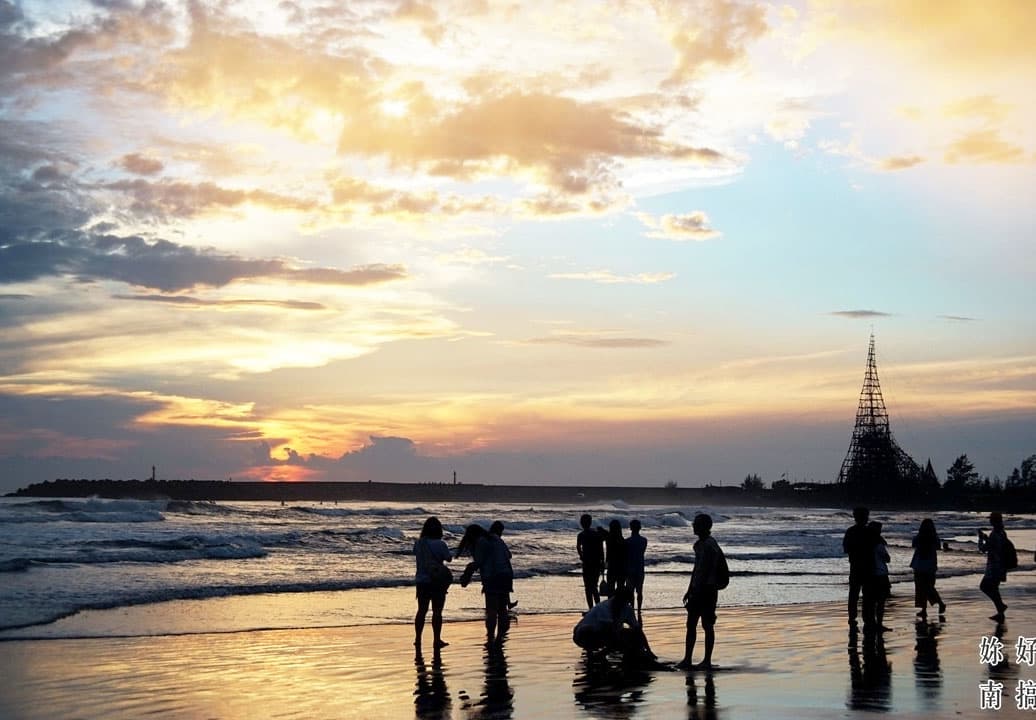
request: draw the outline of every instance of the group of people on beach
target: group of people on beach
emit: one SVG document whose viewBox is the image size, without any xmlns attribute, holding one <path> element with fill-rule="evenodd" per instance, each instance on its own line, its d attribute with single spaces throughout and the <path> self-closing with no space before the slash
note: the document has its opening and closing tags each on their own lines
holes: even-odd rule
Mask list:
<svg viewBox="0 0 1036 720">
<path fill-rule="evenodd" d="M 624 537 L 619 520 L 611 520 L 608 529 L 594 526 L 591 514 L 582 514 L 576 542 L 587 609 L 573 630 L 573 642 L 589 652 L 621 652 L 624 662 L 646 667 L 661 666 L 651 649 L 642 627 L 643 589 L 647 540 L 641 533 L 641 523 L 635 519 L 629 522 L 630 537 Z M 498 519 L 487 530 L 478 524 L 468 525 L 455 553 L 444 543 L 442 524 L 436 517 L 428 517 L 414 546 L 418 608 L 415 618 L 415 646 L 420 650 L 425 619 L 431 606 L 435 650 L 449 645 L 441 637 L 445 598 L 454 575 L 444 564 L 465 554 L 471 557 L 459 580 L 464 588 L 478 571 L 485 600 L 485 619 L 488 643 L 500 644 L 510 628 L 514 577 L 508 545 L 503 541 L 504 525 Z M 684 656 L 675 666 L 681 669 L 707 669 L 712 667 L 718 594 L 729 583 L 729 569 L 723 553 L 712 533 L 712 517 L 700 512 L 693 520 L 695 562 L 683 603 L 688 613 Z M 842 547 L 849 560 L 848 618 L 851 636 L 858 632 L 858 615 L 862 615 L 864 633 L 871 637 L 890 629 L 883 624 L 886 600 L 890 597 L 889 563 L 890 557 L 880 522 L 871 521 L 868 507 L 853 509 L 854 525 L 846 530 Z M 913 539 L 914 602 L 921 620 L 927 619 L 928 606 L 936 606 L 941 619 L 947 606 L 936 589 L 937 555 L 941 544 L 933 520 L 925 518 Z M 1012 564 L 1013 545 L 1007 540 L 1001 513 L 993 512 L 989 517 L 991 533 L 979 532 L 979 549 L 986 553 L 986 568 L 979 588 L 993 601 L 996 613 L 990 618 L 1003 623 L 1007 607 L 998 590 Z M 704 656 L 698 664 L 692 661 L 700 622 L 704 638 Z"/>
<path fill-rule="evenodd" d="M 853 509 L 854 525 L 846 530 L 843 540 L 843 549 L 849 560 L 848 621 L 851 635 L 857 633 L 859 628 L 857 619 L 861 596 L 864 633 L 870 635 L 890 630 L 883 623 L 886 601 L 890 595 L 889 567 L 890 558 L 880 522 L 869 520 L 869 509 L 861 506 Z M 931 518 L 924 518 L 912 541 L 913 553 L 910 565 L 914 581 L 914 602 L 919 620 L 927 620 L 928 606 L 937 606 L 940 619 L 945 617 L 946 605 L 935 586 L 938 566 L 937 557 L 941 544 L 934 522 Z M 1006 573 L 1013 561 L 1008 559 L 1008 548 L 1014 548 L 1007 539 L 1002 514 L 993 511 L 988 518 L 992 529 L 989 534 L 979 530 L 979 551 L 986 553 L 986 567 L 979 588 L 992 600 L 996 613 L 989 618 L 1003 623 L 1007 606 L 1000 596 L 999 585 L 1006 580 Z"/>
</svg>

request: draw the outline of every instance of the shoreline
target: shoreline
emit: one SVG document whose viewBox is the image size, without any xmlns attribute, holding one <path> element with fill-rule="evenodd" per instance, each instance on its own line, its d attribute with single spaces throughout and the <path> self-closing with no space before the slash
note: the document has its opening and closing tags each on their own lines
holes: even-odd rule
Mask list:
<svg viewBox="0 0 1036 720">
<path fill-rule="evenodd" d="M 1036 669 L 1016 663 L 1012 649 L 1016 635 L 1036 635 L 1036 595 L 1030 583 L 1009 588 L 1007 624 L 999 629 L 1009 663 L 994 669 L 978 661 L 979 639 L 996 634 L 997 626 L 986 618 L 990 605 L 977 589 L 947 593 L 947 620 L 915 624 L 911 596 L 900 592 L 889 607 L 885 622 L 892 628 L 878 644 L 849 643 L 842 602 L 781 606 L 727 607 L 720 602 L 714 672 L 626 672 L 588 660 L 570 639 L 578 613 L 521 615 L 500 652 L 486 651 L 482 622 L 450 619 L 448 608 L 443 637 L 451 643 L 437 657 L 430 651 L 415 657 L 412 626 L 407 623 L 362 626 L 259 630 L 226 633 L 6 641 L 0 660 L 0 716 L 30 720 L 57 718 L 216 717 L 231 719 L 257 717 L 502 718 L 510 720 L 644 717 L 791 718 L 866 717 L 878 710 L 909 718 L 986 716 L 978 705 L 978 683 L 992 678 L 1005 685 L 1004 708 L 997 716 L 1025 716 L 1014 709 L 1013 692 L 1017 680 L 1036 679 Z M 659 658 L 672 662 L 682 656 L 684 614 L 681 610 L 645 610 L 645 630 Z M 199 608 L 192 608 L 194 622 L 207 623 Z"/>
<path fill-rule="evenodd" d="M 414 612 L 413 585 L 399 587 L 263 593 L 172 599 L 146 603 L 82 609 L 52 621 L 0 630 L 0 646 L 8 642 L 191 636 L 238 633 L 396 627 L 411 626 Z M 841 607 L 847 586 L 837 585 L 837 598 L 768 604 L 736 602 L 744 593 L 724 591 L 719 600 L 726 614 L 763 611 L 779 612 Z M 444 615 L 446 624 L 480 622 L 482 614 L 481 597 L 475 585 L 468 589 L 451 588 Z M 954 604 L 987 602 L 978 589 L 981 573 L 940 577 L 938 587 L 943 597 L 953 599 Z M 1012 572 L 1002 591 L 1009 606 L 1016 597 L 1036 604 L 1036 568 Z M 646 595 L 646 615 L 684 614 L 672 585 L 663 593 L 656 588 Z M 578 619 L 584 606 L 537 608 L 528 601 L 518 606 L 519 618 L 553 617 Z M 566 591 L 575 599 L 582 589 L 575 577 L 550 577 L 551 584 L 538 592 L 557 593 Z M 912 602 L 913 586 L 909 580 L 892 584 L 892 603 L 900 605 Z M 517 585 L 518 599 L 534 597 L 538 591 L 526 581 Z M 354 607 L 379 609 L 396 614 L 389 616 L 353 611 Z M 1032 626 L 1036 633 L 1036 614 Z"/>
</svg>

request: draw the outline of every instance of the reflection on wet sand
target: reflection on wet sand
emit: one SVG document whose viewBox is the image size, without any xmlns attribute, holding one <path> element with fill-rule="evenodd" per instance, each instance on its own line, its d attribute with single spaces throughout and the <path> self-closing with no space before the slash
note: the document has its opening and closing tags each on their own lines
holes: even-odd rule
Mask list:
<svg viewBox="0 0 1036 720">
<path fill-rule="evenodd" d="M 915 657 L 914 661 L 915 685 L 918 692 L 921 707 L 926 710 L 933 710 L 938 708 L 942 690 L 943 680 L 938 653 L 938 636 L 942 630 L 941 625 L 918 620 L 915 624 Z"/>
<path fill-rule="evenodd" d="M 445 679 L 445 675 L 440 653 L 436 650 L 431 663 L 427 663 L 419 650 L 415 656 L 416 681 L 414 694 L 415 716 L 421 720 L 442 720 L 450 717 L 450 698 Z"/>
<path fill-rule="evenodd" d="M 484 665 L 484 684 L 479 699 L 473 700 L 462 691 L 460 698 L 463 702 L 462 708 L 467 712 L 465 717 L 482 720 L 509 720 L 513 717 L 514 703 L 514 692 L 509 683 L 507 658 L 502 643 L 490 642 L 485 645 L 483 657 Z"/>
<path fill-rule="evenodd" d="M 718 720 L 719 716 L 716 699 L 716 691 L 712 671 L 708 671 L 704 673 L 703 688 L 704 696 L 699 696 L 698 684 L 701 680 L 701 674 L 689 673 L 686 680 L 688 713 L 689 720 Z"/>
<path fill-rule="evenodd" d="M 855 636 L 851 640 L 848 646 L 850 672 L 850 695 L 848 707 L 854 710 L 861 710 L 881 712 L 889 712 L 892 708 L 891 663 L 888 661 L 883 639 L 879 636 L 866 636 L 863 642 L 862 662 Z"/>
<path fill-rule="evenodd" d="M 577 667 L 577 673 L 573 683 L 575 702 L 594 717 L 619 720 L 633 717 L 644 700 L 647 685 L 654 679 L 650 673 L 616 662 L 610 661 L 606 655 L 584 652 Z"/>
</svg>

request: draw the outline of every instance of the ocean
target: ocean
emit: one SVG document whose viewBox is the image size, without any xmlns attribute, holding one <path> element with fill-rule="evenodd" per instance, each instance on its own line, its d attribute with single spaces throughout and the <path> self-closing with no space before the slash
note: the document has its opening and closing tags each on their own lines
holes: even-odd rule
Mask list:
<svg viewBox="0 0 1036 720">
<path fill-rule="evenodd" d="M 447 544 L 455 550 L 466 524 L 503 521 L 516 575 L 515 594 L 521 613 L 577 612 L 585 608 L 575 544 L 580 513 L 591 512 L 596 526 L 618 519 L 628 535 L 628 521 L 638 518 L 648 541 L 645 610 L 679 607 L 693 564 L 691 520 L 698 511 L 712 514 L 713 532 L 728 557 L 733 579 L 720 598 L 723 606 L 811 603 L 845 598 L 847 565 L 840 542 L 852 519 L 848 510 L 732 507 L 629 506 L 618 498 L 584 505 L 473 505 L 461 504 L 203 502 L 84 499 L 1 498 L 0 503 L 0 638 L 76 635 L 71 618 L 95 610 L 120 608 L 103 633 L 169 632 L 168 612 L 158 628 L 140 622 L 140 617 L 181 601 L 225 602 L 227 612 L 208 613 L 202 627 L 184 610 L 174 629 L 183 632 L 232 631 L 275 627 L 365 625 L 413 622 L 413 544 L 426 517 L 435 515 L 444 523 Z M 930 512 L 950 550 L 940 553 L 939 586 L 976 587 L 985 561 L 977 549 L 977 530 L 987 527 L 985 513 Z M 910 583 L 911 539 L 925 513 L 876 511 L 871 517 L 882 522 L 892 558 L 892 582 Z M 1030 566 L 1036 535 L 1036 515 L 1012 515 L 1006 523 L 1024 566 Z M 446 613 L 448 619 L 474 619 L 482 614 L 477 582 L 466 589 L 451 587 Z M 268 611 L 256 618 L 234 615 L 232 599 L 262 595 Z M 906 596 L 912 592 L 908 583 L 896 590 Z M 457 576 L 466 561 L 452 563 Z"/>
</svg>

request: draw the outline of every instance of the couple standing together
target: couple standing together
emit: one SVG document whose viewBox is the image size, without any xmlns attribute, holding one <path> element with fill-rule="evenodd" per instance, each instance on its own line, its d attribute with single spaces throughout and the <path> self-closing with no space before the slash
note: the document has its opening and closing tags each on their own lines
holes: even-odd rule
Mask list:
<svg viewBox="0 0 1036 720">
<path fill-rule="evenodd" d="M 485 601 L 485 618 L 488 642 L 501 642 L 510 628 L 510 594 L 513 590 L 513 571 L 510 560 L 511 552 L 502 538 L 504 527 L 502 522 L 494 521 L 488 531 L 478 524 L 469 525 L 455 553 L 456 558 L 468 553 L 473 559 L 466 567 L 460 578 L 461 587 L 466 587 L 475 572 L 479 572 Z M 449 586 L 453 580 L 452 574 L 445 564 L 454 558 L 443 538 L 442 524 L 435 516 L 425 520 L 419 539 L 415 543 L 417 612 L 415 616 L 415 646 L 420 649 L 427 611 L 431 605 L 434 646 L 436 650 L 448 645 L 441 637 L 445 601 Z"/>
</svg>

